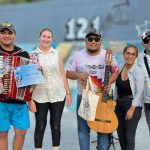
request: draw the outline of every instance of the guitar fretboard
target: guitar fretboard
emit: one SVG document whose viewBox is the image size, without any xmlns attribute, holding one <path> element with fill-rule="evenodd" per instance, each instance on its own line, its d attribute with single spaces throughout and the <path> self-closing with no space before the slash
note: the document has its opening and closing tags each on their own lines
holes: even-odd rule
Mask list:
<svg viewBox="0 0 150 150">
<path fill-rule="evenodd" d="M 104 85 L 104 87 L 108 85 L 109 83 L 109 78 L 110 66 L 106 65 L 105 72 Z M 109 95 L 105 90 L 101 91 L 103 92 L 103 102 L 107 102 L 108 98 L 109 100 Z"/>
</svg>

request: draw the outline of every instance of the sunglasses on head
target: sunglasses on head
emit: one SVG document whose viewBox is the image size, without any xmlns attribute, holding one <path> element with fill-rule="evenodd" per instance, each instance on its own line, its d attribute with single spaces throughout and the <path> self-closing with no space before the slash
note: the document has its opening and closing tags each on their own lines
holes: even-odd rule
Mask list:
<svg viewBox="0 0 150 150">
<path fill-rule="evenodd" d="M 150 41 L 150 39 L 145 38 L 144 40 L 143 38 L 143 42 L 144 44 L 148 44 Z"/>
<path fill-rule="evenodd" d="M 95 42 L 99 42 L 100 41 L 100 37 L 87 37 L 87 39 L 89 42 L 93 42 L 94 39 Z"/>
</svg>

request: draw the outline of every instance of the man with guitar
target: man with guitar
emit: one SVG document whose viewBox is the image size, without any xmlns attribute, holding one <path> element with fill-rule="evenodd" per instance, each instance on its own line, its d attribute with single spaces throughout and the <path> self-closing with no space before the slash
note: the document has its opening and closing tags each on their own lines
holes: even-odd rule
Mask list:
<svg viewBox="0 0 150 150">
<path fill-rule="evenodd" d="M 105 91 L 109 92 L 110 88 L 110 85 L 116 80 L 118 73 L 118 65 L 113 55 L 112 60 L 112 61 L 110 69 L 111 75 L 109 79 L 109 83 L 107 86 L 103 87 L 104 83 L 105 71 L 106 50 L 102 48 L 101 47 L 102 40 L 101 36 L 102 35 L 95 30 L 97 29 L 91 28 L 85 37 L 86 48 L 84 50 L 78 51 L 70 61 L 68 65 L 67 72 L 67 78 L 74 80 L 77 80 L 78 95 L 77 96 L 77 113 L 82 97 L 82 88 L 85 88 L 86 82 L 89 75 L 90 75 L 95 89 L 95 92 L 98 93 L 102 91 L 102 87 Z M 77 114 L 78 131 L 78 135 L 80 147 L 80 150 L 90 150 L 90 129 L 87 123 L 87 121 L 83 119 Z M 107 150 L 108 146 L 108 135 L 103 133 L 98 133 L 98 150 Z"/>
</svg>

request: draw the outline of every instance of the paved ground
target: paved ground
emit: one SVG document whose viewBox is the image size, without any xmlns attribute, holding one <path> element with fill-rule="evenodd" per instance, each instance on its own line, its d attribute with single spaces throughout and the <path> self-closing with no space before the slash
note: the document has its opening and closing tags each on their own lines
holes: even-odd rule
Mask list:
<svg viewBox="0 0 150 150">
<path fill-rule="evenodd" d="M 62 122 L 62 129 L 61 146 L 61 150 L 79 150 L 78 142 L 77 137 L 76 118 L 76 117 L 75 113 L 65 112 L 64 111 Z M 138 127 L 136 138 L 136 146 L 135 150 L 150 150 L 150 137 L 148 133 L 148 129 L 145 120 L 145 118 L 144 114 L 143 114 L 139 124 Z M 31 127 L 28 131 L 25 142 L 23 150 L 34 150 L 33 138 L 34 128 L 34 116 L 31 112 L 30 114 L 31 122 Z M 52 150 L 51 145 L 51 135 L 49 127 L 49 124 L 48 124 L 46 129 L 43 146 L 43 150 Z M 13 134 L 12 129 L 9 134 L 9 150 L 12 150 L 11 145 Z M 115 144 L 115 150 L 120 150 L 120 148 L 117 140 L 114 140 Z M 91 141 L 93 141 L 96 139 L 96 135 L 93 131 L 91 134 Z M 96 143 L 91 143 L 91 150 L 96 150 Z M 111 146 L 110 150 L 114 150 L 112 146 Z M 117 137 L 116 132 L 114 134 L 115 137 Z"/>
</svg>

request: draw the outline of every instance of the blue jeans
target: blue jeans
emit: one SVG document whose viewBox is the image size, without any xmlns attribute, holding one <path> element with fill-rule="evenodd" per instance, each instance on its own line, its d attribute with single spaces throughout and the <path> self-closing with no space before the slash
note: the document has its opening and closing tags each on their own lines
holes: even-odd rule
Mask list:
<svg viewBox="0 0 150 150">
<path fill-rule="evenodd" d="M 78 136 L 79 140 L 80 150 L 90 150 L 90 129 L 87 124 L 87 121 L 86 121 L 79 116 L 77 112 L 77 116 L 78 132 Z M 98 144 L 98 150 L 107 150 L 108 146 L 108 134 L 96 133 L 99 135 L 97 136 L 98 140 L 97 138 Z M 81 101 L 82 96 L 78 95 L 77 98 L 77 111 L 78 113 L 78 109 Z"/>
</svg>

